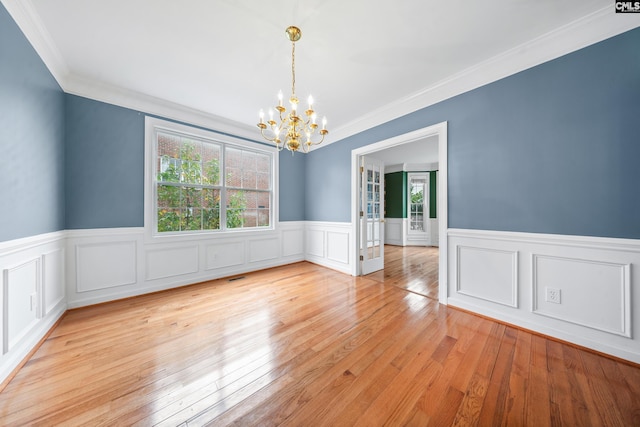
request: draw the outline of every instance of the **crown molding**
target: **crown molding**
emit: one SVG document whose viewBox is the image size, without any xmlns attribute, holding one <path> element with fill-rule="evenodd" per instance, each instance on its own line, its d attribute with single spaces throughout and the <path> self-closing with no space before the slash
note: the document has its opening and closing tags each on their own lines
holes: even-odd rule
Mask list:
<svg viewBox="0 0 640 427">
<path fill-rule="evenodd" d="M 256 138 L 256 130 L 251 126 L 165 100 L 100 82 L 90 80 L 71 74 L 67 65 L 51 36 L 42 22 L 31 0 L 0 0 L 64 92 L 166 118 L 230 134 L 245 139 L 258 142 L 262 142 Z"/>
<path fill-rule="evenodd" d="M 68 67 L 62 55 L 55 45 L 51 36 L 42 22 L 35 8 L 30 0 L 0 0 L 18 26 L 60 86 L 64 90 L 66 77 L 69 73 Z"/>
<path fill-rule="evenodd" d="M 312 147 L 312 150 L 319 149 L 348 137 L 429 106 L 549 61 L 630 30 L 640 26 L 640 14 L 616 14 L 612 4 L 595 12 L 478 64 L 413 94 L 386 105 L 354 120 L 332 131 L 332 138 L 321 146 Z"/>
<path fill-rule="evenodd" d="M 450 98 L 583 48 L 640 26 L 640 14 L 616 14 L 613 6 L 608 6 L 593 13 L 469 68 L 437 83 L 366 114 L 332 131 L 331 137 L 321 145 L 312 147 L 310 151 L 322 148 L 356 134 Z M 255 129 L 251 126 L 158 98 L 140 93 L 71 75 L 67 65 L 48 32 L 40 20 L 31 0 L 0 0 L 36 51 L 63 90 L 68 93 L 203 127 L 230 134 L 253 141 L 260 142 L 256 137 Z"/>
<path fill-rule="evenodd" d="M 83 97 L 138 111 L 163 118 L 197 126 L 238 137 L 251 141 L 263 143 L 257 137 L 257 130 L 252 126 L 169 101 L 127 89 L 71 74 L 67 76 L 66 83 L 64 89 L 66 93 Z"/>
</svg>

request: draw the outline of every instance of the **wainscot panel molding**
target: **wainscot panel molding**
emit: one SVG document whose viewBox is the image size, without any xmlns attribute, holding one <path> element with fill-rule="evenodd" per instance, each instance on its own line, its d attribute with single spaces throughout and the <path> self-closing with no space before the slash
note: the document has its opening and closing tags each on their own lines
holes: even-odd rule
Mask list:
<svg viewBox="0 0 640 427">
<path fill-rule="evenodd" d="M 114 287 L 135 284 L 137 280 L 136 265 L 137 242 L 133 239 L 123 241 L 116 241 L 97 244 L 79 244 L 75 246 L 76 262 L 77 292 L 85 292 Z"/>
<path fill-rule="evenodd" d="M 242 231 L 218 236 L 208 235 L 181 236 L 177 239 L 145 239 L 145 228 L 129 228 L 82 230 L 68 231 L 67 250 L 71 253 L 91 249 L 93 256 L 77 257 L 69 260 L 66 271 L 73 272 L 67 279 L 67 303 L 70 308 L 79 307 L 153 292 L 305 260 L 302 239 L 304 235 L 305 223 L 301 222 L 280 222 L 275 230 L 263 232 Z"/>
<path fill-rule="evenodd" d="M 469 246 L 457 245 L 457 269 L 455 279 L 457 293 L 516 308 L 518 307 L 517 295 L 518 285 L 517 264 L 518 253 L 514 251 L 507 251 Z"/>
<path fill-rule="evenodd" d="M 0 243 L 0 329 L 0 382 L 5 380 L 48 332 L 66 310 L 65 279 L 65 231 L 60 231 Z"/>
<path fill-rule="evenodd" d="M 411 234 L 409 231 L 409 224 L 410 220 L 407 218 L 385 218 L 385 244 L 400 246 L 438 246 L 439 232 L 439 224 L 437 218 L 427 219 L 427 232 L 418 234 Z"/>
<path fill-rule="evenodd" d="M 406 231 L 407 227 L 408 219 L 398 218 L 385 218 L 385 243 L 387 244 L 399 246 L 406 246 Z"/>
<path fill-rule="evenodd" d="M 475 230 L 449 229 L 447 233 L 450 263 L 448 267 L 449 275 L 448 304 L 620 358 L 640 363 L 640 292 L 631 291 L 640 287 L 640 276 L 631 272 L 640 268 L 640 240 Z"/>
<path fill-rule="evenodd" d="M 353 244 L 353 240 L 351 223 L 306 221 L 305 226 L 306 231 L 305 235 L 306 245 L 306 260 L 310 262 L 349 274 L 353 273 L 350 261 L 353 258 L 351 253 Z"/>
</svg>

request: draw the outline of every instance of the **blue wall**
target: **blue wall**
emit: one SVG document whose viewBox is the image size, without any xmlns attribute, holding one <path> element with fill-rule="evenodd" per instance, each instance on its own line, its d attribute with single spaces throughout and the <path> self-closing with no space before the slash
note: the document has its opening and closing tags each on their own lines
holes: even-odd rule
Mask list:
<svg viewBox="0 0 640 427">
<path fill-rule="evenodd" d="M 15 23 L 2 4 L 0 4 L 0 150 L 2 157 L 0 164 L 0 242 L 64 229 L 64 94 L 44 64 Z"/>
<path fill-rule="evenodd" d="M 305 160 L 307 156 L 300 153 L 293 155 L 286 149 L 280 152 L 279 159 L 279 221 L 303 221 L 305 218 L 304 204 L 305 192 Z"/>
<path fill-rule="evenodd" d="M 448 120 L 449 227 L 460 228 L 633 238 L 640 238 L 640 130 L 640 28 L 626 33 L 392 121 L 311 153 L 308 157 L 305 208 L 307 220 L 350 222 L 350 151 L 359 147 Z"/>
<path fill-rule="evenodd" d="M 640 28 L 626 33 L 366 131 L 303 156 L 280 152 L 280 220 L 350 221 L 350 150 L 446 120 L 449 124 L 449 227 L 462 228 L 640 238 L 640 167 L 640 139 L 636 122 L 640 117 Z M 65 95 L 2 5 L 0 3 L 0 148 L 3 155 L 0 194 L 0 242 L 65 229 L 116 227 L 139 227 L 143 225 L 144 163 L 144 116 L 139 112 L 71 95 Z"/>
<path fill-rule="evenodd" d="M 76 229 L 126 227 L 142 227 L 144 223 L 144 115 L 136 111 L 72 95 L 66 95 L 65 106 L 66 134 L 66 171 L 65 178 L 66 200 L 66 229 Z"/>
<path fill-rule="evenodd" d="M 77 229 L 125 227 L 144 227 L 144 113 L 72 95 L 66 95 L 66 198 L 66 229 Z M 299 154 L 294 157 L 286 150 L 280 153 L 280 221 L 304 220 L 304 156 Z"/>
</svg>

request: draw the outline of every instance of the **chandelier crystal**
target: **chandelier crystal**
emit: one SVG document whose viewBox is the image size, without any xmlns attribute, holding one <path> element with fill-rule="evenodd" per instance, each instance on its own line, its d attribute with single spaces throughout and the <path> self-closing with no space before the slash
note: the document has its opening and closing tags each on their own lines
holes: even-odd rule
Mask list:
<svg viewBox="0 0 640 427">
<path fill-rule="evenodd" d="M 307 153 L 312 145 L 320 145 L 328 133 L 326 126 L 326 116 L 322 120 L 322 129 L 317 123 L 317 115 L 313 108 L 313 98 L 309 96 L 307 109 L 301 112 L 299 108 L 299 100 L 295 93 L 295 42 L 301 38 L 301 30 L 293 25 L 285 30 L 287 37 L 292 43 L 292 76 L 291 95 L 289 99 L 290 107 L 289 112 L 283 105 L 283 95 L 281 90 L 278 95 L 278 105 L 274 107 L 278 117 L 274 121 L 274 109 L 269 109 L 269 118 L 265 121 L 264 109 L 259 112 L 260 121 L 257 125 L 260 129 L 263 137 L 267 140 L 274 143 L 280 152 L 284 147 L 293 153 L 300 150 Z"/>
</svg>

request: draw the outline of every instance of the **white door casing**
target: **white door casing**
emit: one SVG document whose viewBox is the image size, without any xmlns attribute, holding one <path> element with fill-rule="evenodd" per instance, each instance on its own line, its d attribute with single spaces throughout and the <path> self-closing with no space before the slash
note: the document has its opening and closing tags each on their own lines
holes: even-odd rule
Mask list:
<svg viewBox="0 0 640 427">
<path fill-rule="evenodd" d="M 439 170 L 437 183 L 438 187 L 438 213 L 439 277 L 439 303 L 447 304 L 448 292 L 448 244 L 447 240 L 448 218 L 448 149 L 448 127 L 446 121 L 414 131 L 352 150 L 351 215 L 351 223 L 352 231 L 354 238 L 351 247 L 356 249 L 351 251 L 352 276 L 362 275 L 359 261 L 360 233 L 359 209 L 360 203 L 358 186 L 360 178 L 359 167 L 360 157 L 364 155 L 399 145 L 420 140 L 434 135 L 438 135 L 438 158 Z"/>
</svg>

